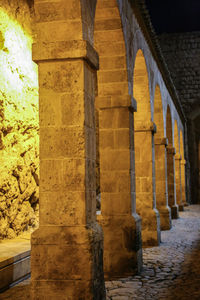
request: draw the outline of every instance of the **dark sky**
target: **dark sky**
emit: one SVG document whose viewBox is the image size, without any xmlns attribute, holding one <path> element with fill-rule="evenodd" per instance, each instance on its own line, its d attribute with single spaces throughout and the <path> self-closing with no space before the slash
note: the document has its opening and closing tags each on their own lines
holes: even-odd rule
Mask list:
<svg viewBox="0 0 200 300">
<path fill-rule="evenodd" d="M 147 5 L 154 28 L 158 34 L 165 32 L 179 32 L 200 31 L 200 0 L 145 0 Z"/>
</svg>

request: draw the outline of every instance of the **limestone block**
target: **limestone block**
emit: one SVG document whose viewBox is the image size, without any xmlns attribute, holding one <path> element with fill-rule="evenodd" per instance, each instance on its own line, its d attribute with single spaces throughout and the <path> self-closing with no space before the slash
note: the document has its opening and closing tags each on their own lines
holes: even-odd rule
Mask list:
<svg viewBox="0 0 200 300">
<path fill-rule="evenodd" d="M 66 20 L 56 21 L 56 25 L 55 27 L 55 22 L 48 22 L 36 23 L 35 28 L 37 32 L 37 39 L 38 41 L 49 42 L 54 41 L 75 40 L 81 40 L 82 38 L 82 24 L 81 20 L 77 19 L 75 20 Z"/>
<path fill-rule="evenodd" d="M 66 59 L 78 58 L 76 59 L 84 58 L 84 60 L 88 62 L 94 69 L 98 69 L 99 67 L 99 60 L 97 52 L 94 49 L 90 44 L 89 42 L 81 40 L 75 40 L 73 37 L 72 40 L 66 41 L 67 40 L 57 41 L 51 41 L 47 42 L 39 41 L 38 39 L 37 43 L 33 43 L 33 59 L 36 63 L 37 62 L 50 59 L 52 60 L 55 59 Z"/>
<path fill-rule="evenodd" d="M 108 71 L 109 70 L 103 71 L 100 70 L 98 73 L 98 80 L 99 84 L 117 82 L 126 82 L 127 80 L 127 71 L 125 70 L 120 70 L 112 71 L 114 70 Z"/>
<path fill-rule="evenodd" d="M 112 70 L 124 68 L 126 67 L 126 60 L 124 55 L 120 55 L 115 57 L 110 56 L 106 57 L 104 56 L 100 56 L 99 61 L 101 69 L 106 70 Z"/>
<path fill-rule="evenodd" d="M 112 30 L 121 29 L 121 24 L 120 19 L 116 19 L 116 17 L 112 19 L 111 18 L 107 19 L 106 18 L 102 19 L 97 19 L 95 23 L 95 31 L 101 31 Z"/>
<path fill-rule="evenodd" d="M 112 109 L 108 109 L 100 111 L 99 116 L 99 127 L 100 129 L 109 128 L 117 128 L 115 129 L 124 128 L 129 128 L 129 120 L 127 117 L 127 107 L 125 108 L 120 108 L 120 111 L 119 108 Z"/>
<path fill-rule="evenodd" d="M 85 204 L 85 193 L 76 191 L 72 192 L 66 192 L 45 192 L 44 194 L 42 191 L 40 196 L 41 200 L 40 209 L 41 219 L 40 221 L 41 225 L 57 225 L 62 226 L 67 225 L 80 225 L 84 223 L 85 219 L 85 215 L 84 213 L 86 209 Z"/>
<path fill-rule="evenodd" d="M 85 226 L 51 226 L 49 227 L 43 226 L 32 234 L 32 253 L 31 257 L 32 277 L 32 293 L 33 299 L 39 297 L 43 297 L 45 291 L 45 297 L 52 299 L 59 295 L 63 300 L 64 295 L 68 294 L 68 299 L 77 299 L 84 296 L 87 299 L 93 299 L 93 295 L 95 295 L 96 299 L 104 299 L 105 294 L 105 290 L 103 278 L 102 261 L 102 233 L 98 225 L 93 224 L 88 230 Z"/>
<path fill-rule="evenodd" d="M 140 218 L 127 215 L 121 216 L 109 216 L 99 215 L 98 220 L 102 227 L 104 232 L 104 268 L 105 278 L 110 280 L 111 279 L 119 277 L 124 277 L 135 273 L 141 269 L 142 260 L 138 259 L 141 248 L 141 222 Z"/>
<path fill-rule="evenodd" d="M 102 170 L 109 171 L 109 170 L 118 171 L 116 170 L 121 171 L 129 169 L 130 165 L 129 154 L 129 150 L 102 150 L 102 153 L 100 158 L 101 166 Z"/>
<path fill-rule="evenodd" d="M 79 2 L 77 1 L 70 1 L 67 6 L 66 6 L 64 1 L 50 2 L 47 3 L 42 1 L 35 1 L 35 6 L 36 19 L 37 23 L 49 22 L 54 21 L 58 21 L 68 19 L 75 19 L 80 18 L 81 11 L 80 8 L 80 4 L 78 7 Z"/>
<path fill-rule="evenodd" d="M 106 83 L 99 85 L 98 90 L 99 96 L 107 96 L 114 95 L 116 96 L 121 95 L 126 95 L 127 93 L 127 82 L 117 82 L 113 83 Z"/>
<path fill-rule="evenodd" d="M 78 158 L 79 157 L 84 157 L 85 153 L 84 144 L 84 130 L 71 127 L 65 128 L 67 127 L 56 128 L 52 127 L 50 128 L 41 128 L 40 133 L 40 137 L 43 141 L 42 145 L 40 149 L 40 155 L 41 159 L 43 158 L 47 158 L 51 159 L 65 157 L 70 157 L 74 156 Z"/>
<path fill-rule="evenodd" d="M 40 96 L 42 100 L 43 93 L 44 95 L 48 89 L 57 93 L 62 93 L 77 94 L 82 93 L 83 89 L 84 82 L 84 78 L 83 74 L 84 70 L 83 66 L 84 64 L 79 61 L 75 61 L 71 62 L 71 61 L 66 60 L 64 61 L 60 61 L 42 64 L 39 63 L 40 88 Z"/>
<path fill-rule="evenodd" d="M 103 30 L 103 29 L 98 31 L 98 29 L 96 32 L 96 23 L 95 25 L 95 41 L 96 39 L 95 47 L 96 45 L 98 48 L 98 44 L 105 42 L 107 42 L 111 40 L 114 40 L 123 41 L 123 36 L 122 31 L 120 26 L 120 29 L 111 30 L 107 29 L 108 30 Z M 95 23 L 99 22 L 98 27 L 101 26 L 100 21 L 101 21 L 103 20 L 100 20 Z M 105 10 L 105 14 L 106 12 L 108 10 Z M 117 23 L 115 25 L 117 28 Z M 109 26 L 107 23 L 107 27 Z M 118 20 L 117 20 L 118 22 L 120 21 Z M 111 20 L 106 20 L 109 21 Z M 104 19 L 103 21 L 104 22 Z"/>
<path fill-rule="evenodd" d="M 102 191 L 101 196 L 103 200 L 101 204 L 101 209 L 103 216 L 115 216 L 125 214 L 129 214 L 131 210 L 131 203 L 127 201 L 124 201 L 129 198 L 130 198 L 130 193 L 129 193 L 126 191 L 118 192 L 118 194 L 116 190 L 112 191 L 114 192 L 110 192 Z"/>
</svg>

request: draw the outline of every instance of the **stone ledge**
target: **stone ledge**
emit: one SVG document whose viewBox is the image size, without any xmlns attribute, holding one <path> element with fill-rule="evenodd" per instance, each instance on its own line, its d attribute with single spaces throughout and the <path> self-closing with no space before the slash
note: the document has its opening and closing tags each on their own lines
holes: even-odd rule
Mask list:
<svg viewBox="0 0 200 300">
<path fill-rule="evenodd" d="M 177 152 L 175 155 L 175 160 L 182 160 L 181 154 Z"/>
<path fill-rule="evenodd" d="M 156 133 L 157 130 L 156 125 L 154 122 L 150 121 L 148 123 L 148 121 L 146 122 L 136 122 L 135 127 L 135 132 L 142 132 L 151 131 L 152 133 Z"/>
<path fill-rule="evenodd" d="M 167 147 L 167 152 L 168 154 L 172 154 L 175 155 L 176 153 L 176 149 L 173 147 L 169 145 Z"/>
<path fill-rule="evenodd" d="M 157 137 L 155 136 L 154 140 L 154 144 L 157 145 L 163 145 L 167 146 L 168 144 L 168 138 L 164 137 L 163 138 Z"/>
<path fill-rule="evenodd" d="M 126 95 L 124 96 L 112 96 L 102 97 L 100 96 L 96 97 L 96 107 L 100 109 L 106 109 L 121 108 L 125 108 L 125 107 L 129 108 L 132 112 L 136 112 L 137 110 L 137 102 L 132 96 Z"/>
<path fill-rule="evenodd" d="M 55 60 L 83 59 L 86 60 L 94 69 L 98 70 L 99 68 L 99 59 L 98 54 L 94 48 L 93 47 L 88 41 L 80 40 L 72 40 L 68 41 L 45 42 L 38 43 L 34 43 L 33 46 L 33 60 L 37 63 L 44 61 Z"/>
<path fill-rule="evenodd" d="M 12 285 L 25 278 L 30 274 L 30 240 L 23 238 L 16 238 L 16 239 L 4 241 L 0 242 L 0 292 L 4 291 Z"/>
</svg>

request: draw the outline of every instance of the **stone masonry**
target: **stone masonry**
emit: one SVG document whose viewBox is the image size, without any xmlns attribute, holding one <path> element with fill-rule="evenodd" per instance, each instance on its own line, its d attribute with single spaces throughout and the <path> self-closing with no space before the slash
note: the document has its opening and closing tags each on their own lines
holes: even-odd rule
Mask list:
<svg viewBox="0 0 200 300">
<path fill-rule="evenodd" d="M 166 279 L 167 286 L 171 285 L 173 277 L 178 271 L 177 263 L 171 259 L 176 251 L 182 251 L 178 244 L 183 245 L 181 229 L 180 237 L 167 240 L 171 248 L 162 248 L 162 243 L 168 235 L 172 219 L 177 219 L 174 224 L 182 224 L 179 219 L 179 205 L 186 204 L 189 186 L 185 178 L 188 168 L 186 144 L 182 143 L 187 133 L 186 119 L 160 49 L 144 14 L 143 1 L 121 0 L 27 0 L 3 1 L 0 10 L 3 21 L 10 19 L 10 30 L 20 27 L 28 40 L 29 52 L 22 47 L 21 41 L 16 34 L 0 32 L 0 59 L 13 51 L 13 56 L 7 59 L 9 73 L 3 72 L 2 86 L 6 89 L 2 96 L 0 116 L 1 120 L 0 151 L 8 153 L 0 167 L 14 158 L 11 170 L 7 168 L 10 179 L 2 172 L 1 180 L 7 180 L 8 184 L 6 192 L 0 188 L 0 234 L 4 237 L 17 233 L 16 227 L 23 230 L 39 221 L 39 226 L 31 235 L 31 280 L 30 295 L 33 300 L 56 300 L 77 300 L 131 299 L 135 296 L 157 298 L 154 286 Z M 20 66 L 27 67 L 28 73 L 33 67 L 36 72 L 28 78 Z M 14 200 L 5 200 L 5 194 L 14 191 Z M 20 58 L 26 52 L 30 62 Z M 38 93 L 39 97 L 39 126 L 37 111 Z M 154 258 L 154 251 L 160 260 L 151 263 Z M 5 43 L 9 35 L 12 48 Z M 96 199 L 98 195 L 98 215 L 96 211 Z M 148 288 L 152 276 L 153 289 Z M 19 96 L 17 91 L 21 86 L 23 92 Z M 14 104 L 16 94 L 21 100 Z M 104 279 L 108 281 L 106 295 Z M 180 252 L 177 261 L 182 264 Z M 23 225 L 18 224 L 18 214 Z M 143 272 L 143 253 L 145 258 Z M 15 59 L 21 66 L 15 65 Z M 8 213 L 14 219 L 9 220 Z M 166 297 L 166 288 L 162 292 Z M 9 94 L 11 86 L 13 93 Z"/>
<path fill-rule="evenodd" d="M 199 264 L 200 260 L 200 243 L 199 238 L 200 216 L 200 205 L 193 205 L 186 208 L 184 212 L 180 212 L 180 219 L 173 221 L 173 226 L 171 230 L 162 232 L 162 242 L 160 247 L 151 247 L 143 250 L 144 265 L 141 274 L 113 281 L 106 281 L 107 300 L 146 300 L 150 299 L 161 300 L 186 300 L 191 299 L 198 300 L 200 296 L 200 292 L 199 288 L 200 284 L 200 268 Z M 0 300 L 27 300 L 30 296 L 30 281 L 28 280 L 0 295 Z"/>
</svg>

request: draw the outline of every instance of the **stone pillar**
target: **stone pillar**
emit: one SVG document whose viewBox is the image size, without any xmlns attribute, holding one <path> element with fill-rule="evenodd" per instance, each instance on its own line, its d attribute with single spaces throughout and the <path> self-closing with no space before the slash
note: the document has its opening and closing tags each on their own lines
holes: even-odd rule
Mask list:
<svg viewBox="0 0 200 300">
<path fill-rule="evenodd" d="M 182 202 L 182 195 L 181 178 L 181 155 L 178 153 L 176 153 L 175 156 L 175 172 L 176 188 L 176 201 L 180 212 L 184 210 L 184 206 Z"/>
<path fill-rule="evenodd" d="M 43 42 L 39 42 L 33 46 L 33 59 L 38 63 L 39 73 L 40 129 L 40 227 L 32 234 L 31 245 L 31 289 L 32 299 L 105 299 L 105 293 L 103 273 L 103 236 L 102 231 L 96 220 L 95 162 L 96 156 L 95 135 L 94 99 L 96 84 L 96 71 L 98 67 L 98 55 L 89 43 L 83 40 L 65 41 L 61 40 L 72 34 L 71 29 L 76 37 L 81 22 L 76 21 L 71 28 L 70 22 L 57 22 L 38 23 L 38 35 Z M 48 9 L 55 7 L 50 3 L 36 0 L 37 5 L 44 5 L 44 17 L 53 18 L 54 14 L 48 13 Z M 56 18 L 63 11 L 58 8 Z"/>
<path fill-rule="evenodd" d="M 136 183 L 136 212 L 141 216 L 142 220 L 142 240 L 144 246 L 154 246 L 160 244 L 160 218 L 159 213 L 156 208 L 155 183 L 154 181 L 155 179 L 153 175 L 154 173 L 154 148 L 153 135 L 156 131 L 156 125 L 152 122 L 147 123 L 141 122 L 143 123 L 135 123 L 135 161 Z"/>
<path fill-rule="evenodd" d="M 104 235 L 104 270 L 105 278 L 108 279 L 132 275 L 141 270 L 142 264 L 141 226 L 141 219 L 135 212 L 135 194 L 134 171 L 134 155 L 133 132 L 133 105 L 130 97 L 111 96 L 106 99 L 98 98 L 99 116 L 99 135 L 100 157 L 100 174 L 101 196 L 101 213 L 97 218 L 103 229 Z"/>
<path fill-rule="evenodd" d="M 175 177 L 175 169 L 174 156 L 176 152 L 175 148 L 170 145 L 168 145 L 167 148 L 167 172 L 168 190 L 168 202 L 171 209 L 171 213 L 172 219 L 176 219 L 179 217 L 178 210 L 178 206 L 176 203 L 176 196 Z"/>
<path fill-rule="evenodd" d="M 167 157 L 166 148 L 168 144 L 168 139 L 166 138 L 155 137 L 154 139 L 155 149 L 155 158 L 156 180 L 156 206 L 159 212 L 160 216 L 160 222 L 161 230 L 168 230 L 172 227 L 171 220 L 171 210 L 169 206 L 168 205 L 168 201 L 167 180 Z"/>
<path fill-rule="evenodd" d="M 187 206 L 188 205 L 186 201 L 185 185 L 185 173 L 186 159 L 185 161 L 182 157 L 180 162 L 181 168 L 181 184 L 182 198 L 182 202 L 184 206 Z"/>
</svg>

